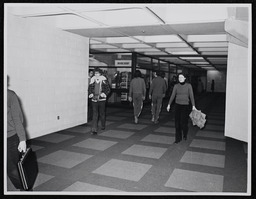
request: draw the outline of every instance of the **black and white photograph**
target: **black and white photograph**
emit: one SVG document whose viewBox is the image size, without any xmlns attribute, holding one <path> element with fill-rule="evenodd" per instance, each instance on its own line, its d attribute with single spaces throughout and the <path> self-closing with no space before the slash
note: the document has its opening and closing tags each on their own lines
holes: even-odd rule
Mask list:
<svg viewBox="0 0 256 199">
<path fill-rule="evenodd" d="M 201 196 L 250 196 L 252 192 L 252 22 L 252 3 L 246 3 L 51 3 L 4 3 L 4 84 L 3 183 L 4 195 L 38 195 L 131 196 Z"/>
</svg>

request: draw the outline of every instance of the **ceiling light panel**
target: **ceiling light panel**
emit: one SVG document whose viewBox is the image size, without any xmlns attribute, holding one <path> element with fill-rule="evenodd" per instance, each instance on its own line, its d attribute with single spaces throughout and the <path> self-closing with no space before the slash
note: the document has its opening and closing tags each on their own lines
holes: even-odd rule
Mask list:
<svg viewBox="0 0 256 199">
<path fill-rule="evenodd" d="M 168 48 L 183 47 L 188 47 L 188 45 L 186 43 L 182 42 L 176 42 L 172 43 L 157 43 L 156 46 L 158 48 Z"/>
<path fill-rule="evenodd" d="M 151 46 L 144 44 L 139 43 L 137 44 L 123 44 L 122 47 L 125 48 L 151 48 Z"/>
<path fill-rule="evenodd" d="M 141 52 L 159 52 L 160 50 L 152 48 L 137 48 L 139 49 L 134 49 L 134 51 Z"/>
<path fill-rule="evenodd" d="M 189 42 L 227 42 L 227 35 L 225 34 L 217 34 L 215 35 L 188 35 L 187 40 Z"/>
<path fill-rule="evenodd" d="M 204 42 L 200 43 L 195 43 L 194 42 L 193 47 L 197 48 L 200 47 L 228 47 L 228 42 Z"/>
<path fill-rule="evenodd" d="M 148 55 L 167 55 L 167 53 L 160 51 L 158 52 L 146 52 L 143 54 Z"/>
<path fill-rule="evenodd" d="M 204 60 L 204 58 L 202 57 L 180 57 L 180 58 L 188 60 Z"/>
<path fill-rule="evenodd" d="M 143 9 L 139 7 L 133 7 L 129 9 L 118 10 L 98 11 L 94 11 L 82 12 L 81 14 L 85 16 L 89 17 L 104 24 L 108 26 L 118 26 L 122 27 L 126 26 L 145 25 L 154 25 L 159 24 L 159 19 L 147 12 Z"/>
<path fill-rule="evenodd" d="M 117 48 L 110 48 L 105 50 L 108 52 L 131 52 L 129 50 Z"/>
<path fill-rule="evenodd" d="M 197 55 L 198 53 L 194 51 L 186 51 L 182 52 L 169 52 L 175 55 Z"/>
<path fill-rule="evenodd" d="M 157 35 L 155 36 L 133 36 L 136 38 L 144 42 L 149 43 L 163 42 L 167 43 L 165 42 L 182 42 L 182 40 L 176 35 Z"/>
<path fill-rule="evenodd" d="M 227 55 L 228 53 L 228 51 L 216 52 L 217 51 L 213 52 L 204 52 L 200 53 L 203 55 Z"/>
<path fill-rule="evenodd" d="M 200 64 L 205 64 L 203 65 L 208 64 L 210 63 L 206 62 L 190 62 L 193 64 L 197 64 L 195 65 Z"/>
<path fill-rule="evenodd" d="M 198 51 L 219 51 L 217 52 L 222 51 L 228 51 L 228 48 L 198 48 Z"/>
<path fill-rule="evenodd" d="M 165 51 L 170 52 L 184 52 L 185 51 L 186 52 L 191 51 L 195 51 L 191 48 L 165 48 Z"/>
<path fill-rule="evenodd" d="M 111 45 L 103 44 L 93 44 L 89 46 L 91 47 L 90 48 L 94 49 L 103 48 L 118 48 L 116 47 Z"/>
</svg>

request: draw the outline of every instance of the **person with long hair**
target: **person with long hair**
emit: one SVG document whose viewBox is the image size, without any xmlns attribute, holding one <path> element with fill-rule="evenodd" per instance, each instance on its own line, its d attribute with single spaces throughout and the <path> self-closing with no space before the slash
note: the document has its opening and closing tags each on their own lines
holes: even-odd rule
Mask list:
<svg viewBox="0 0 256 199">
<path fill-rule="evenodd" d="M 141 76 L 142 76 L 140 71 L 138 70 L 136 70 L 133 78 L 130 84 L 129 93 L 129 100 L 130 102 L 133 101 L 134 113 L 134 120 L 136 124 L 138 123 L 138 119 L 143 107 L 143 100 L 145 100 L 146 91 L 146 87 L 144 79 L 143 80 Z"/>
<path fill-rule="evenodd" d="M 175 102 L 175 126 L 176 130 L 175 137 L 175 142 L 173 143 L 179 143 L 182 139 L 182 134 L 184 140 L 187 140 L 188 128 L 188 122 L 190 110 L 189 101 L 191 101 L 192 105 L 192 110 L 197 110 L 195 106 L 195 103 L 193 91 L 191 84 L 186 82 L 186 78 L 184 74 L 179 72 L 178 77 L 178 83 L 176 84 L 175 85 L 173 89 L 172 94 L 168 103 L 167 109 L 168 113 L 170 111 L 170 107 L 175 97 L 176 97 Z"/>
</svg>

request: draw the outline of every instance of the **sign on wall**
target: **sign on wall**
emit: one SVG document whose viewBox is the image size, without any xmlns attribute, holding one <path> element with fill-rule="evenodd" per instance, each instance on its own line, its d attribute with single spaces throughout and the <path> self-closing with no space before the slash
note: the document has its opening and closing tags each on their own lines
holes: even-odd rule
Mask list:
<svg viewBox="0 0 256 199">
<path fill-rule="evenodd" d="M 115 66 L 122 67 L 128 67 L 132 66 L 132 61 L 130 60 L 115 60 Z"/>
</svg>

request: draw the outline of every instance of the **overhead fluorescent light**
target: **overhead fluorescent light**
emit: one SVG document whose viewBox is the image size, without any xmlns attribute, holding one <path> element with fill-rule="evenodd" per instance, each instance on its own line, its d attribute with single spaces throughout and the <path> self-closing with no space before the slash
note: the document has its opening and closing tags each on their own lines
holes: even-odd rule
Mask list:
<svg viewBox="0 0 256 199">
<path fill-rule="evenodd" d="M 93 44 L 91 45 L 90 46 L 91 49 L 106 48 L 118 48 L 116 47 L 111 45 L 103 44 Z"/>
<path fill-rule="evenodd" d="M 151 48 L 151 46 L 144 44 L 139 43 L 137 44 L 123 44 L 122 47 L 125 48 Z"/>
<path fill-rule="evenodd" d="M 149 43 L 163 42 L 167 43 L 165 42 L 182 42 L 182 40 L 176 35 L 158 35 L 156 36 L 133 36 L 136 38 L 144 42 Z"/>
<path fill-rule="evenodd" d="M 210 64 L 207 62 L 190 62 L 193 64 Z"/>
<path fill-rule="evenodd" d="M 229 41 L 227 39 L 227 35 L 225 34 L 218 34 L 214 35 L 188 35 L 187 37 L 187 41 L 190 42 L 217 42 L 223 41 L 225 42 Z"/>
<path fill-rule="evenodd" d="M 161 51 L 159 52 L 146 52 L 143 54 L 150 55 L 167 55 L 167 53 Z"/>
<path fill-rule="evenodd" d="M 129 50 L 117 48 L 114 48 L 110 49 L 106 49 L 107 52 L 131 52 Z"/>
<path fill-rule="evenodd" d="M 188 47 L 188 46 L 185 42 L 181 43 L 183 42 L 175 42 L 173 43 L 157 43 L 156 46 L 158 48 L 168 48 L 183 47 Z"/>
<path fill-rule="evenodd" d="M 152 48 L 135 48 L 134 51 L 141 52 L 159 52 L 160 50 Z"/>
<path fill-rule="evenodd" d="M 182 59 L 195 60 L 204 60 L 204 58 L 202 57 L 179 57 Z"/>
<path fill-rule="evenodd" d="M 193 43 L 193 47 L 226 47 L 228 46 L 228 42 L 203 42 L 199 43 Z"/>
<path fill-rule="evenodd" d="M 165 48 L 165 51 L 172 53 L 173 52 L 184 52 L 185 51 L 186 52 L 191 51 L 195 51 L 191 48 Z"/>
<path fill-rule="evenodd" d="M 185 52 L 169 52 L 175 55 L 192 55 L 199 54 L 197 52 L 193 51 L 189 51 Z"/>
<path fill-rule="evenodd" d="M 228 51 L 228 48 L 222 47 L 218 48 L 198 48 L 198 51 L 219 51 L 217 52 L 222 51 Z"/>
</svg>

